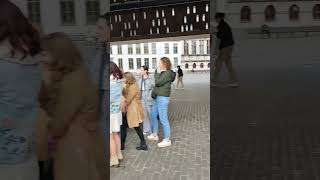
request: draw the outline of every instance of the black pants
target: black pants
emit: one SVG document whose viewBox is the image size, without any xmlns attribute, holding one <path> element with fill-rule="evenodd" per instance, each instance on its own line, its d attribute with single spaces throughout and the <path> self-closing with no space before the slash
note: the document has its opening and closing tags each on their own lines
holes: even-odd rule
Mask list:
<svg viewBox="0 0 320 180">
<path fill-rule="evenodd" d="M 123 144 L 124 145 L 126 140 L 127 134 L 128 123 L 127 122 L 127 117 L 126 113 L 122 113 L 122 123 L 120 131 L 121 137 L 121 144 Z M 140 123 L 139 127 L 136 127 L 134 128 L 138 136 L 139 136 L 141 146 L 142 144 L 146 144 L 143 133 L 142 127 L 142 123 Z"/>
</svg>

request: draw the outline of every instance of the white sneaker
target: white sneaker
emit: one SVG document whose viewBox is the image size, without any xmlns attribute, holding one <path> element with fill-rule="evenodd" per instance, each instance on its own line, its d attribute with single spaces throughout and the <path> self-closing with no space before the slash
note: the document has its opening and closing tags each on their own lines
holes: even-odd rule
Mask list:
<svg viewBox="0 0 320 180">
<path fill-rule="evenodd" d="M 166 147 L 171 146 L 171 140 L 166 139 L 165 138 L 162 142 L 158 143 L 158 147 Z"/>
<path fill-rule="evenodd" d="M 146 139 L 154 141 L 159 141 L 159 137 L 156 135 L 152 134 L 146 137 L 148 138 Z"/>
</svg>

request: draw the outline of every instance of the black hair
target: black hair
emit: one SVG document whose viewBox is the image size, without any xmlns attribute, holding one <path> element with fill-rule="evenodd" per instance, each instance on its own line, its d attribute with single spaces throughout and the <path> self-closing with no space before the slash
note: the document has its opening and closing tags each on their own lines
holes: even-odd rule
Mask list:
<svg viewBox="0 0 320 180">
<path fill-rule="evenodd" d="M 215 15 L 215 19 L 221 18 L 222 19 L 226 18 L 225 17 L 225 13 L 219 12 L 218 11 Z"/>
<path fill-rule="evenodd" d="M 148 75 L 149 73 L 149 67 L 147 65 L 144 65 L 140 67 L 144 69 L 145 72 L 146 70 Z"/>
</svg>

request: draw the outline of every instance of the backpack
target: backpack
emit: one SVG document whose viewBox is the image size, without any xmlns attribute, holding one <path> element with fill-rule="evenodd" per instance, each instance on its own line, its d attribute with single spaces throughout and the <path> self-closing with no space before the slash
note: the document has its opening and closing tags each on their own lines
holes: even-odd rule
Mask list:
<svg viewBox="0 0 320 180">
<path fill-rule="evenodd" d="M 176 77 L 176 72 L 172 70 L 171 71 L 171 78 L 172 78 L 171 82 L 174 82 Z"/>
</svg>

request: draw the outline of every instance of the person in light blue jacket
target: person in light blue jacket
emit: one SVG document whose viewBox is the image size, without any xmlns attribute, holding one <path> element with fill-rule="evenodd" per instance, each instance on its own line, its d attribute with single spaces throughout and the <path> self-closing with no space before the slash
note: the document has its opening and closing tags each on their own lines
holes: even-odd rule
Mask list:
<svg viewBox="0 0 320 180">
<path fill-rule="evenodd" d="M 0 10 L 1 14 L 0 19 L 0 168 L 1 180 L 37 180 L 39 175 L 38 165 L 34 148 L 34 127 L 38 109 L 37 98 L 41 82 L 41 72 L 39 66 L 39 55 L 41 51 L 40 44 L 40 38 L 38 33 L 32 26 L 17 6 L 7 0 L 2 0 L 0 3 Z"/>
</svg>

